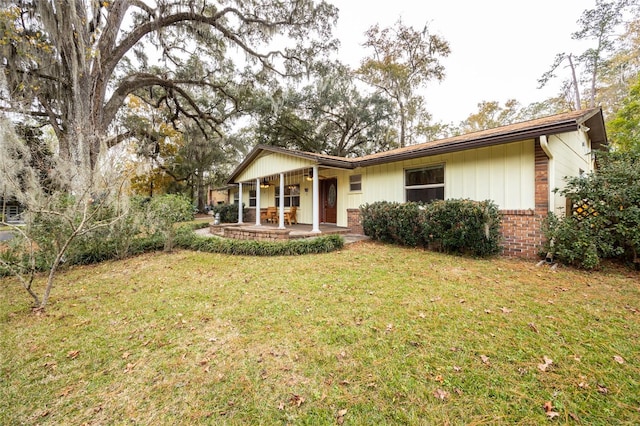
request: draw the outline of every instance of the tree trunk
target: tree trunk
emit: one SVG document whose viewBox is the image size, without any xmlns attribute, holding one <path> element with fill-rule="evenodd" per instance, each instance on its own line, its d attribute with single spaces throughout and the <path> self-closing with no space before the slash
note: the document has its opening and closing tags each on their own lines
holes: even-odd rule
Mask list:
<svg viewBox="0 0 640 426">
<path fill-rule="evenodd" d="M 400 119 L 400 147 L 405 147 L 405 141 L 406 121 L 406 112 L 405 107 L 402 101 L 399 101 Z"/>
<path fill-rule="evenodd" d="M 196 184 L 197 196 L 197 206 L 199 212 L 204 212 L 206 203 L 206 185 L 204 181 L 204 172 L 198 169 L 197 174 Z"/>
<path fill-rule="evenodd" d="M 581 103 L 580 94 L 576 73 L 575 67 L 573 63 L 572 56 L 570 53 L 568 56 L 568 58 L 571 70 L 574 90 L 575 100 L 575 106 L 576 110 L 580 110 L 581 108 Z"/>
</svg>

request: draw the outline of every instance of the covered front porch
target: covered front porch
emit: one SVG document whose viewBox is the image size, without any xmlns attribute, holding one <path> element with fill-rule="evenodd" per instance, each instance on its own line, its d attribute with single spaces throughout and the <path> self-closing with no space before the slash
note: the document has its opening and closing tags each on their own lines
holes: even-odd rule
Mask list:
<svg viewBox="0 0 640 426">
<path fill-rule="evenodd" d="M 256 227 L 271 225 L 276 225 L 277 229 L 286 230 L 285 225 L 296 225 L 303 216 L 303 222 L 311 225 L 310 233 L 321 234 L 320 226 L 322 222 L 335 224 L 335 219 L 326 221 L 327 219 L 319 207 L 321 202 L 321 187 L 318 166 L 313 164 L 312 166 L 280 173 L 260 175 L 252 180 L 238 181 L 238 225 L 252 225 Z M 244 211 L 247 207 L 253 210 L 250 219 L 245 222 Z M 240 198 L 245 192 L 249 194 L 248 201 L 243 207 L 244 200 Z M 331 204 L 335 205 L 334 199 Z"/>
<path fill-rule="evenodd" d="M 238 206 L 238 225 L 259 227 L 275 225 L 278 230 L 287 230 L 287 226 L 299 223 L 306 224 L 311 228 L 304 233 L 322 234 L 321 225 L 325 224 L 347 226 L 347 211 L 346 194 L 343 189 L 339 195 L 338 183 L 340 178 L 344 186 L 345 173 L 353 168 L 348 159 L 320 154 L 292 151 L 277 147 L 258 145 L 234 171 L 226 183 L 236 187 L 232 201 Z"/>
</svg>

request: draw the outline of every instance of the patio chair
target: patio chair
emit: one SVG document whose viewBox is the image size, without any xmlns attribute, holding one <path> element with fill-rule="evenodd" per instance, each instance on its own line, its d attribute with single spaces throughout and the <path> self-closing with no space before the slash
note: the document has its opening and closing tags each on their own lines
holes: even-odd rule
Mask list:
<svg viewBox="0 0 640 426">
<path fill-rule="evenodd" d="M 266 217 L 266 221 L 269 222 L 275 223 L 277 220 L 277 208 L 275 207 L 269 207 L 267 208 Z"/>
<path fill-rule="evenodd" d="M 285 222 L 286 220 L 290 226 L 293 223 L 297 224 L 297 215 L 296 217 L 297 211 L 297 207 L 295 206 L 291 206 L 289 212 L 285 212 Z"/>
</svg>

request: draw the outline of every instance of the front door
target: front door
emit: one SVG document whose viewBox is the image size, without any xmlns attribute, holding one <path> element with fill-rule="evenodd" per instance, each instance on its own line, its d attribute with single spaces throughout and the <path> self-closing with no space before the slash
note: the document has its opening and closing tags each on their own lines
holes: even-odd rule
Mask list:
<svg viewBox="0 0 640 426">
<path fill-rule="evenodd" d="M 325 223 L 330 223 L 334 224 L 337 223 L 337 178 L 322 180 L 321 183 L 321 194 L 320 217 L 320 222 Z"/>
</svg>

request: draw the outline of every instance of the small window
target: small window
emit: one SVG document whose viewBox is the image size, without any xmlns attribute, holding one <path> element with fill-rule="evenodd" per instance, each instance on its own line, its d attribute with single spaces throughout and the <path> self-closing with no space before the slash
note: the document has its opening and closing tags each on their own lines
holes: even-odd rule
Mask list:
<svg viewBox="0 0 640 426">
<path fill-rule="evenodd" d="M 233 199 L 233 203 L 237 205 L 239 202 L 239 189 L 236 189 L 234 192 Z"/>
<path fill-rule="evenodd" d="M 354 192 L 355 191 L 361 191 L 362 189 L 362 183 L 361 176 L 362 175 L 359 174 L 355 175 L 351 175 L 349 179 L 350 183 L 350 191 Z"/>
<path fill-rule="evenodd" d="M 444 165 L 420 168 L 418 169 L 411 169 L 405 170 L 405 189 L 407 202 L 430 202 L 436 200 L 443 200 L 445 184 L 444 179 Z"/>
<path fill-rule="evenodd" d="M 249 193 L 249 207 L 256 207 L 256 190 L 250 190 Z"/>
<path fill-rule="evenodd" d="M 293 206 L 300 207 L 300 184 L 295 185 L 289 185 L 284 187 L 284 207 L 289 207 Z M 275 204 L 278 208 L 280 206 L 279 193 L 277 189 L 275 199 Z"/>
</svg>

